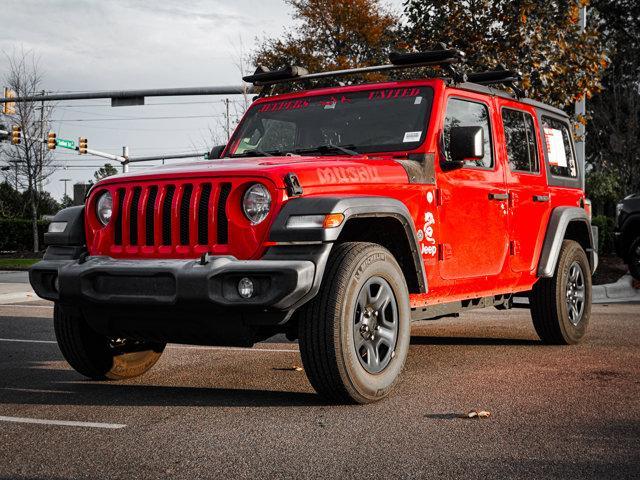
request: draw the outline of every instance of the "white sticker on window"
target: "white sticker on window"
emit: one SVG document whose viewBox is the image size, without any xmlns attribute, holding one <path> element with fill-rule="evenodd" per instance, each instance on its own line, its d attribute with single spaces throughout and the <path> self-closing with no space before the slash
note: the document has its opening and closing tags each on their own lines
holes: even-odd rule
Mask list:
<svg viewBox="0 0 640 480">
<path fill-rule="evenodd" d="M 562 167 L 566 168 L 568 164 L 567 159 L 567 153 L 564 146 L 563 135 L 561 130 L 545 127 L 544 132 L 547 150 L 548 159 L 550 166 Z"/>
<path fill-rule="evenodd" d="M 415 98 L 414 104 L 417 105 L 421 104 L 422 100 L 422 98 L 423 97 L 419 96 Z"/>
<path fill-rule="evenodd" d="M 406 132 L 404 136 L 403 143 L 411 142 L 415 142 L 419 141 L 422 135 L 422 131 L 416 131 L 414 132 Z"/>
</svg>

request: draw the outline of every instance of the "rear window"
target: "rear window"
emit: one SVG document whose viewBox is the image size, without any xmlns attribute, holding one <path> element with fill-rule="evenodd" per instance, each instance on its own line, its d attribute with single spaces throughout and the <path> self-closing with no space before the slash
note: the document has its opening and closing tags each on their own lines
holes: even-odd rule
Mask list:
<svg viewBox="0 0 640 480">
<path fill-rule="evenodd" d="M 508 161 L 510 170 L 515 172 L 538 173 L 539 169 L 535 132 L 533 117 L 526 112 L 504 108 L 502 114 L 505 136 Z"/>
<path fill-rule="evenodd" d="M 544 116 L 542 117 L 543 129 L 543 135 L 550 171 L 552 175 L 560 177 L 573 178 L 577 178 L 578 174 L 577 163 L 571 140 L 569 128 L 567 124 L 557 119 Z"/>
</svg>

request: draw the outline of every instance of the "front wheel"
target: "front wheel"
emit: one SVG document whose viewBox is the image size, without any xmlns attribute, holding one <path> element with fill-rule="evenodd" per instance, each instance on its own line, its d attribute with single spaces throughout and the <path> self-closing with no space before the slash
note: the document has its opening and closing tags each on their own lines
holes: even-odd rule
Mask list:
<svg viewBox="0 0 640 480">
<path fill-rule="evenodd" d="M 369 403 L 385 397 L 397 381 L 406 359 L 410 342 L 410 308 L 408 291 L 402 271 L 392 254 L 378 244 L 355 242 L 337 244 L 331 252 L 319 294 L 301 311 L 299 329 L 300 347 L 304 368 L 311 383 L 319 394 L 331 401 L 342 403 Z"/>
<path fill-rule="evenodd" d="M 564 240 L 560 252 L 554 276 L 550 278 L 542 278 L 535 284 L 530 296 L 530 305 L 532 318 L 535 329 L 542 341 L 549 344 L 575 344 L 581 341 L 586 332 L 590 317 L 592 294 L 592 282 L 590 266 L 585 252 L 579 243 L 571 240 Z"/>
<path fill-rule="evenodd" d="M 54 305 L 54 328 L 59 347 L 65 359 L 78 373 L 95 380 L 119 380 L 135 377 L 143 374 L 151 368 L 159 359 L 165 347 L 164 343 L 141 342 L 128 339 L 106 337 L 91 329 L 79 310 L 59 304 Z"/>
</svg>

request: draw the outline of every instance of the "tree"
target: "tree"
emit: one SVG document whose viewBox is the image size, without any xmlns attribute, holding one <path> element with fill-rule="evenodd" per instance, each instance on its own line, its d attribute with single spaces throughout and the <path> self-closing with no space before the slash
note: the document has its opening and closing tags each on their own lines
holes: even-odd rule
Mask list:
<svg viewBox="0 0 640 480">
<path fill-rule="evenodd" d="M 44 139 L 48 130 L 49 120 L 53 107 L 47 107 L 42 104 L 31 102 L 16 103 L 16 114 L 11 117 L 11 124 L 21 126 L 23 137 L 21 143 L 15 146 L 8 146 L 4 148 L 5 157 L 11 162 L 16 162 L 17 168 L 17 177 L 16 182 L 26 193 L 26 203 L 32 223 L 33 245 L 33 252 L 39 251 L 38 236 L 39 200 L 44 197 L 38 194 L 45 180 L 53 171 L 51 167 L 52 157 L 44 145 L 36 139 Z M 8 72 L 6 78 L 6 85 L 19 96 L 30 96 L 42 93 L 42 84 L 43 78 L 38 66 L 38 59 L 33 53 L 22 51 L 7 56 L 8 62 Z"/>
<path fill-rule="evenodd" d="M 604 73 L 603 82 L 604 90 L 587 103 L 589 120 L 586 133 L 586 157 L 590 170 L 587 180 L 588 194 L 593 200 L 597 211 L 611 214 L 617 201 L 628 194 L 640 191 L 640 4 L 634 0 L 593 0 L 588 21 L 596 25 L 610 53 L 611 63 Z"/>
<path fill-rule="evenodd" d="M 119 172 L 117 170 L 112 164 L 106 163 L 100 168 L 94 172 L 94 177 L 96 181 L 100 181 L 104 178 L 115 175 Z"/>
<path fill-rule="evenodd" d="M 22 213 L 22 199 L 20 193 L 13 188 L 7 181 L 0 183 L 0 218 L 13 218 L 20 217 Z"/>
<path fill-rule="evenodd" d="M 65 193 L 62 198 L 60 205 L 61 208 L 67 208 L 71 206 L 73 206 L 73 200 L 69 195 Z"/>
<path fill-rule="evenodd" d="M 466 52 L 468 70 L 475 71 L 493 69 L 500 65 L 521 71 L 523 75 L 522 85 L 530 97 L 563 108 L 585 95 L 589 98 L 601 90 L 600 78 L 607 64 L 607 58 L 596 27 L 589 27 L 585 32 L 581 32 L 578 24 L 580 4 L 585 5 L 588 0 L 559 0 L 544 2 L 533 0 L 498 0 L 491 2 L 483 0 L 406 0 L 405 5 L 406 22 L 405 35 L 411 46 L 417 50 L 433 49 L 440 42 Z"/>
<path fill-rule="evenodd" d="M 382 7 L 379 0 L 286 0 L 293 9 L 292 17 L 300 24 L 295 30 L 287 30 L 282 38 L 266 39 L 254 54 L 255 65 L 264 65 L 272 69 L 280 68 L 291 64 L 303 66 L 311 71 L 321 71 L 331 69 L 339 69 L 386 63 L 390 52 L 396 43 L 398 28 L 400 24 L 399 18 Z"/>
</svg>

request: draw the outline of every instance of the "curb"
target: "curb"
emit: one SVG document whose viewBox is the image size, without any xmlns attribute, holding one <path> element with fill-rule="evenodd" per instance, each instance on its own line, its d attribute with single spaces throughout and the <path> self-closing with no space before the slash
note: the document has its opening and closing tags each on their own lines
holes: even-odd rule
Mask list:
<svg viewBox="0 0 640 480">
<path fill-rule="evenodd" d="M 633 288 L 633 280 L 631 275 L 625 275 L 616 282 L 614 283 L 603 285 L 597 285 L 592 287 L 592 302 L 595 304 L 620 303 L 640 303 L 640 289 Z"/>
</svg>

